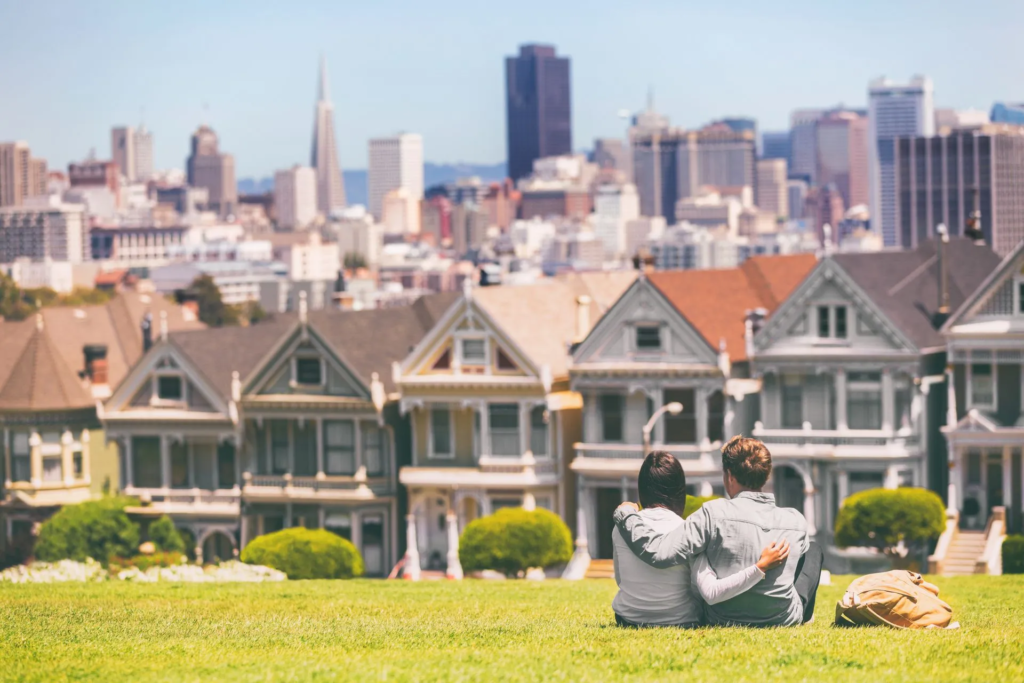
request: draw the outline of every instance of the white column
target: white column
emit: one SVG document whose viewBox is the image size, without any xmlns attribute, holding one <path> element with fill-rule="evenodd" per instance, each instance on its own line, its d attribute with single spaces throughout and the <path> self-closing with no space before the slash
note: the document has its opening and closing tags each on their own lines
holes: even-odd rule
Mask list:
<svg viewBox="0 0 1024 683">
<path fill-rule="evenodd" d="M 296 425 L 294 421 L 289 421 L 287 430 L 288 436 L 288 473 L 294 476 L 295 468 L 295 445 L 294 430 Z"/>
<path fill-rule="evenodd" d="M 66 429 L 61 435 L 61 459 L 63 480 L 64 486 L 71 486 L 74 482 L 74 473 L 72 447 L 73 437 L 70 431 Z"/>
<path fill-rule="evenodd" d="M 1003 467 L 1003 506 L 1009 511 L 1013 511 L 1012 474 L 1012 450 L 1009 445 L 1005 445 L 1003 449 L 1002 461 Z"/>
<path fill-rule="evenodd" d="M 599 401 L 598 394 L 593 391 L 588 391 L 585 395 L 584 414 L 584 441 L 588 443 L 599 443 L 601 440 L 600 418 L 598 402 Z"/>
<path fill-rule="evenodd" d="M 446 578 L 454 580 L 461 580 L 463 577 L 463 572 L 459 558 L 459 534 L 457 516 L 455 510 L 449 509 L 446 516 L 446 526 L 448 545 Z"/>
<path fill-rule="evenodd" d="M 623 503 L 629 501 L 629 482 L 628 477 L 624 475 L 621 477 L 620 484 L 620 499 Z"/>
<path fill-rule="evenodd" d="M 700 484 L 700 496 L 705 498 L 713 495 L 713 486 L 709 480 L 703 480 Z"/>
<path fill-rule="evenodd" d="M 124 464 L 125 468 L 124 477 L 124 487 L 134 486 L 133 460 L 132 437 L 127 435 L 123 437 L 124 449 Z"/>
<path fill-rule="evenodd" d="M 170 446 L 169 437 L 165 436 L 160 436 L 160 443 L 161 473 L 161 487 L 165 489 L 170 489 L 171 479 Z"/>
<path fill-rule="evenodd" d="M 350 514 L 351 526 L 351 541 L 361 554 L 363 553 L 362 540 L 362 515 L 358 512 L 354 511 Z"/>
<path fill-rule="evenodd" d="M 285 518 L 283 528 L 291 528 L 293 523 L 293 512 L 292 501 L 285 502 Z"/>
<path fill-rule="evenodd" d="M 525 401 L 520 401 L 518 405 L 519 407 L 519 423 L 520 453 L 525 454 L 530 448 L 531 441 L 530 440 L 530 404 Z"/>
<path fill-rule="evenodd" d="M 806 522 L 809 536 L 816 536 L 815 504 L 815 490 L 812 482 L 809 478 L 804 480 L 804 495 L 803 512 Z"/>
<path fill-rule="evenodd" d="M 887 489 L 896 489 L 899 485 L 899 471 L 895 465 L 890 465 L 886 467 L 883 486 Z"/>
<path fill-rule="evenodd" d="M 480 455 L 491 455 L 492 451 L 490 435 L 489 416 L 488 404 L 485 402 L 479 402 L 478 407 L 480 418 Z M 452 437 L 454 450 L 455 445 L 454 442 L 455 436 L 453 433 Z"/>
<path fill-rule="evenodd" d="M 2 433 L 2 441 L 0 441 L 0 449 L 2 449 L 4 456 L 4 488 L 10 488 L 11 484 L 12 471 L 11 454 L 11 443 L 10 434 L 8 429 L 4 429 Z M 10 533 L 8 533 L 7 538 L 10 538 Z"/>
<path fill-rule="evenodd" d="M 707 431 L 708 409 L 707 403 L 708 393 L 706 387 L 697 387 L 694 393 L 696 404 L 695 414 L 697 423 L 696 428 L 696 439 L 698 445 L 705 446 L 708 441 Z M 684 405 L 684 411 L 688 411 L 690 407 Z"/>
<path fill-rule="evenodd" d="M 315 422 L 316 430 L 316 462 L 317 470 L 316 479 L 325 479 L 324 466 L 324 452 L 323 429 L 323 418 L 316 418 Z"/>
<path fill-rule="evenodd" d="M 240 521 L 240 539 L 239 550 L 243 550 L 249 541 L 250 533 L 250 519 L 249 515 L 242 515 Z"/>
<path fill-rule="evenodd" d="M 883 368 L 881 379 L 882 403 L 882 429 L 888 432 L 894 429 L 895 415 L 894 388 L 892 374 L 890 368 Z"/>
<path fill-rule="evenodd" d="M 837 508 L 841 508 L 845 500 L 849 495 L 849 475 L 847 471 L 843 470 L 838 472 L 838 493 L 839 499 L 837 502 Z"/>
<path fill-rule="evenodd" d="M 536 510 L 536 500 L 534 494 L 528 490 L 524 492 L 524 493 L 522 506 L 524 510 L 531 511 Z"/>
<path fill-rule="evenodd" d="M 724 407 L 723 424 L 723 443 L 725 443 L 734 436 L 733 429 L 733 424 L 735 417 L 735 401 L 729 394 L 725 393 L 723 388 Z"/>
<path fill-rule="evenodd" d="M 846 371 L 842 367 L 836 370 L 835 380 L 836 402 L 836 423 L 838 431 L 847 431 L 847 400 Z"/>
<path fill-rule="evenodd" d="M 33 431 L 29 437 L 30 455 L 30 479 L 33 486 L 39 486 L 42 481 L 43 472 L 41 451 L 42 441 L 40 433 Z"/>
<path fill-rule="evenodd" d="M 357 472 L 363 469 L 363 476 L 365 479 L 365 467 L 363 453 L 362 441 L 361 424 L 359 419 L 353 419 L 354 435 L 354 458 L 355 468 Z"/>
<path fill-rule="evenodd" d="M 959 510 L 959 497 L 958 493 L 960 485 L 961 469 L 961 452 L 951 444 L 949 446 L 950 455 L 947 496 L 947 512 L 954 512 Z"/>
<path fill-rule="evenodd" d="M 574 553 L 562 575 L 563 579 L 578 580 L 584 579 L 591 563 L 591 557 L 589 553 L 589 547 L 587 523 L 587 502 L 589 498 L 589 491 L 584 485 L 581 478 L 577 478 L 577 529 Z"/>
<path fill-rule="evenodd" d="M 403 577 L 408 580 L 417 581 L 420 579 L 420 558 L 418 548 L 416 521 L 415 515 L 411 512 L 406 517 L 407 551 L 406 549 Z"/>
</svg>

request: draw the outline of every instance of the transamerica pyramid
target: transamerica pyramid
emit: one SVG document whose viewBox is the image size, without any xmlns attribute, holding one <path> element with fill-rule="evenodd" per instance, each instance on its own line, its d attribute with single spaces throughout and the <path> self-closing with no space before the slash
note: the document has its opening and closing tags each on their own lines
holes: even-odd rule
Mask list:
<svg viewBox="0 0 1024 683">
<path fill-rule="evenodd" d="M 318 210 L 328 217 L 333 210 L 344 208 L 346 204 L 344 185 L 339 165 L 333 122 L 333 106 L 329 100 L 325 59 L 321 56 L 319 88 L 312 144 L 311 165 L 316 171 Z"/>
</svg>

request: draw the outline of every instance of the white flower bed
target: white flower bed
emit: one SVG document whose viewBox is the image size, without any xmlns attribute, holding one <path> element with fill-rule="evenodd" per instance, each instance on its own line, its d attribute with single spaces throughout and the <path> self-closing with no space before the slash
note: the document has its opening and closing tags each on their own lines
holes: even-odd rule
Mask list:
<svg viewBox="0 0 1024 683">
<path fill-rule="evenodd" d="M 284 573 L 265 566 L 249 565 L 233 560 L 219 564 L 202 567 L 195 565 L 183 564 L 170 567 L 152 567 L 144 572 L 134 567 L 120 571 L 117 575 L 118 580 L 144 583 L 165 582 L 203 582 L 216 583 L 282 581 L 288 579 Z M 109 573 L 97 562 L 89 558 L 85 563 L 66 560 L 55 563 L 37 562 L 27 566 L 19 565 L 0 572 L 0 582 L 25 583 L 86 582 L 102 582 L 110 579 Z"/>
</svg>

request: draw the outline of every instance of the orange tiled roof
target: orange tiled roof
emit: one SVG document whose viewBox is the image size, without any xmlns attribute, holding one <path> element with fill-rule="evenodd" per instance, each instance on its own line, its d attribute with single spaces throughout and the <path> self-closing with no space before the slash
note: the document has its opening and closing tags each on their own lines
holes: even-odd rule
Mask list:
<svg viewBox="0 0 1024 683">
<path fill-rule="evenodd" d="M 745 338 L 745 312 L 752 309 L 765 308 L 770 315 L 796 288 L 817 264 L 814 254 L 776 255 L 749 258 L 740 268 L 702 270 L 660 271 L 649 274 L 648 279 L 716 350 L 724 339 L 731 361 L 747 360 Z"/>
</svg>

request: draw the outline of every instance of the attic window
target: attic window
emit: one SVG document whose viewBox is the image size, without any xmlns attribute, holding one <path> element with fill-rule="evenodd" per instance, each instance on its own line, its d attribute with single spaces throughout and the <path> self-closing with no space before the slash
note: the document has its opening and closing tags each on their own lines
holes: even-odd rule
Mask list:
<svg viewBox="0 0 1024 683">
<path fill-rule="evenodd" d="M 182 401 L 184 397 L 183 384 L 182 377 L 175 375 L 162 375 L 157 378 L 157 395 L 160 400 L 165 401 Z"/>
<path fill-rule="evenodd" d="M 318 385 L 322 384 L 322 368 L 320 358 L 296 358 L 296 383 L 306 385 Z"/>
<path fill-rule="evenodd" d="M 641 325 L 636 327 L 636 345 L 638 350 L 661 350 L 660 327 L 656 325 Z"/>
<path fill-rule="evenodd" d="M 433 365 L 432 369 L 437 370 L 449 370 L 451 367 L 451 349 L 448 348 L 440 355 Z"/>
<path fill-rule="evenodd" d="M 509 357 L 503 349 L 499 348 L 497 351 L 497 366 L 498 370 L 509 371 L 514 371 L 518 369 L 516 365 Z"/>
<path fill-rule="evenodd" d="M 486 364 L 486 345 L 484 339 L 474 338 L 461 339 L 461 359 L 463 365 L 482 365 Z"/>
</svg>

